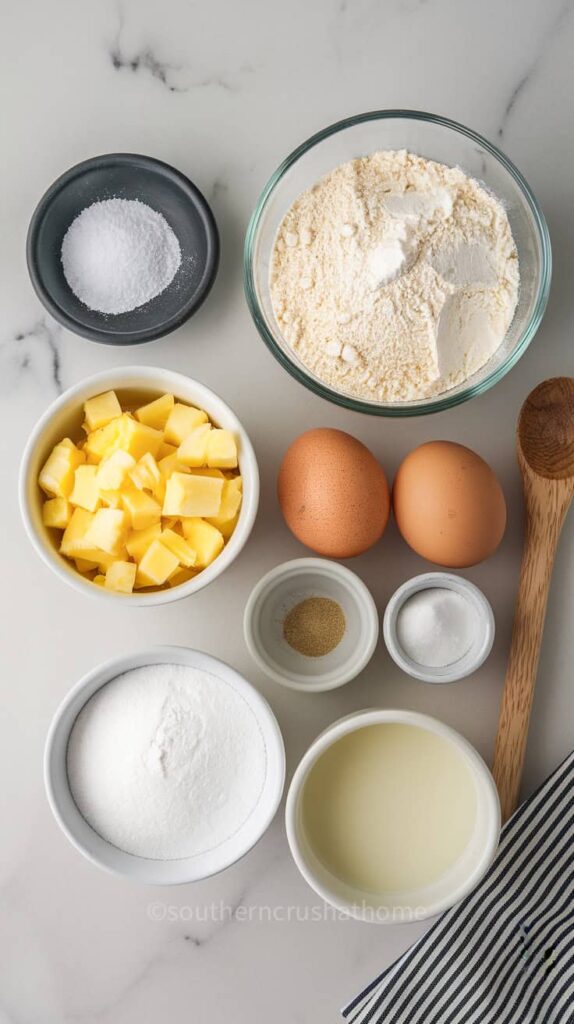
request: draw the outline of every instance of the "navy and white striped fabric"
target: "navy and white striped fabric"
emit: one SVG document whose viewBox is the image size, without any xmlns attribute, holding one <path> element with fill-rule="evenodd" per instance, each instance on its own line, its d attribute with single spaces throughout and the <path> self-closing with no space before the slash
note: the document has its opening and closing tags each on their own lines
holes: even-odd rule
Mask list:
<svg viewBox="0 0 574 1024">
<path fill-rule="evenodd" d="M 477 889 L 463 902 L 441 916 L 416 945 L 382 973 L 341 1012 L 348 1024 L 572 1024 L 574 1020 L 574 752 L 504 826 L 495 862 Z"/>
</svg>

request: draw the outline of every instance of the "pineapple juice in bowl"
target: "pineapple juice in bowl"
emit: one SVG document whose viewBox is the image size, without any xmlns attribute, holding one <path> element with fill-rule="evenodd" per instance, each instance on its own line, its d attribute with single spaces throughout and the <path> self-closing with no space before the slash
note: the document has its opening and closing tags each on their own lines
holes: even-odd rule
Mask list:
<svg viewBox="0 0 574 1024">
<path fill-rule="evenodd" d="M 222 573 L 238 555 L 248 538 L 256 516 L 259 496 L 259 475 L 253 447 L 243 427 L 231 409 L 215 394 L 200 383 L 178 373 L 151 367 L 128 367 L 100 373 L 69 389 L 49 407 L 34 429 L 24 452 L 20 475 L 20 506 L 25 526 L 34 547 L 45 563 L 63 579 L 78 590 L 96 597 L 126 601 L 144 607 L 173 601 L 198 591 Z M 86 438 L 82 428 L 84 403 L 111 391 L 115 392 L 124 413 L 165 395 L 174 395 L 176 403 L 203 411 L 219 437 L 224 434 L 233 436 L 237 449 L 237 475 L 241 477 L 242 487 L 241 503 L 236 523 L 230 536 L 224 539 L 223 549 L 211 562 L 178 585 L 166 585 L 130 593 L 122 593 L 96 584 L 78 570 L 77 565 L 59 551 L 62 533 L 45 525 L 43 508 L 47 496 L 37 482 L 53 449 L 67 437 L 73 442 Z M 161 526 L 170 530 L 172 544 L 178 552 L 177 534 L 182 532 L 174 517 L 162 517 Z M 129 434 L 135 455 L 140 455 L 139 442 L 131 440 L 138 432 L 137 421 L 130 415 Z M 159 552 L 156 545 L 148 562 L 156 572 Z M 213 476 L 216 471 L 190 470 L 194 478 Z M 169 569 L 176 563 L 165 554 L 162 540 L 161 557 Z M 214 481 L 206 478 L 201 490 L 214 491 Z M 111 517 L 100 517 L 107 530 Z M 176 485 L 180 485 L 183 474 L 177 471 Z M 136 489 L 128 480 L 129 493 L 133 495 Z M 120 561 L 132 559 L 124 553 Z M 91 456 L 88 451 L 86 461 L 90 464 Z M 138 507 L 133 514 L 139 515 L 139 498 Z M 60 464 L 56 459 L 58 476 Z M 170 501 L 176 501 L 173 492 Z"/>
</svg>

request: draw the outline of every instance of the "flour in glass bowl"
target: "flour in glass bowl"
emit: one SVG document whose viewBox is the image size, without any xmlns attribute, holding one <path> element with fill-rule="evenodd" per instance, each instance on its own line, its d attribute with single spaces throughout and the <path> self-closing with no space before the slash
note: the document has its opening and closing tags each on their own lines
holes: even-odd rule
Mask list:
<svg viewBox="0 0 574 1024">
<path fill-rule="evenodd" d="M 67 750 L 67 774 L 72 797 L 84 819 L 106 841 L 132 855 L 161 860 L 187 858 L 213 850 L 239 831 L 254 811 L 262 792 L 266 774 L 266 745 L 253 709 L 232 685 L 208 672 L 181 665 L 157 664 L 130 670 L 107 683 L 85 704 L 72 729 Z"/>
<path fill-rule="evenodd" d="M 296 199 L 282 221 L 275 241 L 270 272 L 270 288 L 274 313 L 285 340 L 308 369 L 331 388 L 370 402 L 400 402 L 432 397 L 462 383 L 486 363 L 501 344 L 512 321 L 517 302 L 519 282 L 518 257 L 508 218 L 501 202 L 459 168 L 443 165 L 404 151 L 383 151 L 339 166 Z"/>
</svg>

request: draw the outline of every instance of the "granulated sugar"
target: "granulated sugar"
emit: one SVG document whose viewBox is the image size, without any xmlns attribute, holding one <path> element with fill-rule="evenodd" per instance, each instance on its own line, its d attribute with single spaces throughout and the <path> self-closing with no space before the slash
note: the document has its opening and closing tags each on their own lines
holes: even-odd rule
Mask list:
<svg viewBox="0 0 574 1024">
<path fill-rule="evenodd" d="M 137 856 L 166 860 L 193 856 L 216 848 L 240 829 L 257 805 L 267 772 L 265 743 L 256 716 L 237 689 L 210 673 L 182 665 L 158 664 L 131 670 L 104 685 L 85 705 L 72 728 L 67 755 L 67 771 L 72 796 L 81 814 L 97 833 L 119 849 Z"/>
<path fill-rule="evenodd" d="M 502 342 L 512 320 L 517 301 L 519 277 L 517 253 L 506 212 L 499 201 L 459 168 L 446 166 L 403 151 L 385 151 L 341 165 L 296 199 L 279 227 L 269 276 L 273 309 L 283 336 L 303 363 L 329 387 L 369 401 L 403 401 L 430 397 L 462 383 L 487 362 Z"/>
<path fill-rule="evenodd" d="M 85 209 L 74 219 L 63 239 L 61 257 L 65 279 L 76 297 L 90 309 L 107 314 L 118 314 L 134 310 L 163 292 L 173 279 L 181 263 L 181 251 L 177 237 L 163 216 L 139 200 L 128 200 L 115 198 L 95 203 Z"/>
</svg>

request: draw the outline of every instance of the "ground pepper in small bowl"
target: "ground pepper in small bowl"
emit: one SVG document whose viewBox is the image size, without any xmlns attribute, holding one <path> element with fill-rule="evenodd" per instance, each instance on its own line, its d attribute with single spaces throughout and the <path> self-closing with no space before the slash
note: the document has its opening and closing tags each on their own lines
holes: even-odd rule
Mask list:
<svg viewBox="0 0 574 1024">
<path fill-rule="evenodd" d="M 308 657 L 320 657 L 328 654 L 338 646 L 344 636 L 346 625 L 345 615 L 339 604 L 330 598 L 313 596 L 298 603 L 287 614 L 283 626 L 283 635 L 288 644 L 297 652 Z"/>
</svg>

